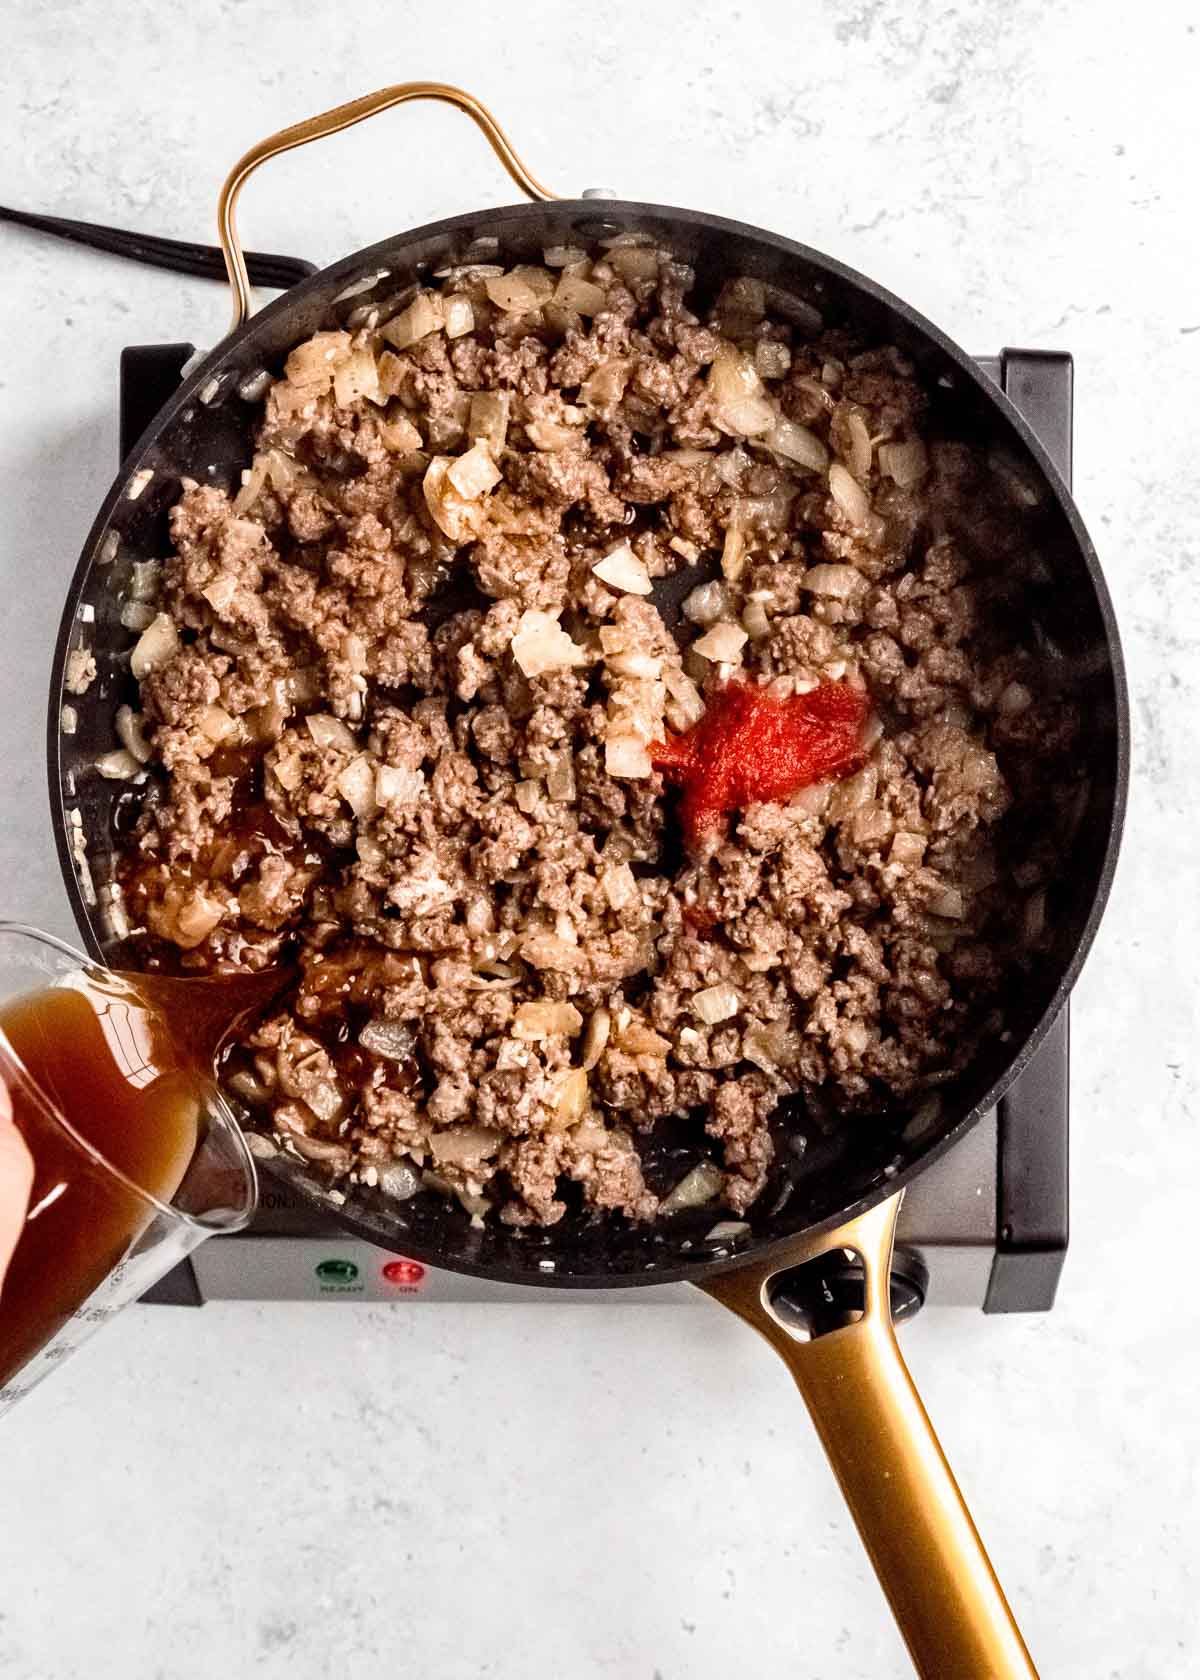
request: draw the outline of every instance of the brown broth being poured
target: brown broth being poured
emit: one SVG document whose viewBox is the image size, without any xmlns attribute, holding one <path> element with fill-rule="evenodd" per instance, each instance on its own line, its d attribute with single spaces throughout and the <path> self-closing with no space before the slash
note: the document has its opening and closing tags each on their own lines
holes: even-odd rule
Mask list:
<svg viewBox="0 0 1200 1680">
<path fill-rule="evenodd" d="M 17 1124 L 34 1158 L 35 1174 L 27 1218 L 0 1297 L 0 1387 L 46 1345 L 131 1249 L 155 1216 L 155 1202 L 170 1203 L 182 1184 L 196 1150 L 203 1111 L 202 1088 L 210 1078 L 221 1040 L 288 981 L 277 971 L 257 976 L 184 980 L 142 975 L 133 980 L 81 971 L 71 981 L 15 997 L 0 1007 L 0 1031 L 7 1050 L 0 1063 Z"/>
</svg>

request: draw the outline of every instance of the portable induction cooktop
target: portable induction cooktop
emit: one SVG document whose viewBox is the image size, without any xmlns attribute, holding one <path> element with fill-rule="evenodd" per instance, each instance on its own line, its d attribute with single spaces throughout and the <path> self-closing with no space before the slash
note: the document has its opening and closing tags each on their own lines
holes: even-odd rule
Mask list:
<svg viewBox="0 0 1200 1680">
<path fill-rule="evenodd" d="M 1041 1312 L 1052 1307 L 1068 1241 L 1069 1006 L 1064 1008 L 1037 1054 L 998 1106 L 909 1187 L 901 1211 L 893 1271 L 893 1312 L 899 1319 L 929 1307 L 975 1307 L 987 1312 Z M 209 1300 L 549 1301 L 553 1292 L 439 1271 L 354 1237 L 293 1201 L 284 1186 L 269 1178 L 263 1181 L 260 1209 L 250 1230 L 204 1246 L 148 1292 L 147 1302 L 198 1306 Z M 1029 421 L 1069 486 L 1072 460 L 1072 357 L 1062 352 L 1007 350 L 979 362 Z M 120 445 L 122 459 L 174 390 L 195 349 L 188 343 L 131 346 L 122 353 L 120 371 Z M 591 1293 L 627 1304 L 699 1302 L 702 1294 L 684 1283 Z M 296 279 L 309 265 L 266 259 L 296 269 Z M 860 1287 L 847 1266 L 846 1291 Z M 156 253 L 141 258 L 176 267 Z M 827 1287 L 840 1287 L 834 1272 Z"/>
</svg>

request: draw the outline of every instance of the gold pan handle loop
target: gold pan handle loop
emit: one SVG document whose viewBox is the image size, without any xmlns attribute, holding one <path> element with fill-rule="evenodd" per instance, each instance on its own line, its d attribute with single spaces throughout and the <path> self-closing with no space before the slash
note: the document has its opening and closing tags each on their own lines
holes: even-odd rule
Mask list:
<svg viewBox="0 0 1200 1680">
<path fill-rule="evenodd" d="M 401 83 L 361 97 L 279 131 L 255 145 L 239 159 L 221 187 L 217 212 L 218 234 L 233 295 L 232 331 L 240 327 L 252 312 L 250 285 L 236 221 L 237 202 L 243 185 L 261 164 L 277 155 L 342 130 L 390 108 L 412 100 L 427 99 L 451 104 L 470 116 L 517 187 L 533 201 L 547 201 L 559 196 L 546 189 L 529 171 L 488 109 L 471 94 L 449 85 L 431 82 Z"/>
</svg>

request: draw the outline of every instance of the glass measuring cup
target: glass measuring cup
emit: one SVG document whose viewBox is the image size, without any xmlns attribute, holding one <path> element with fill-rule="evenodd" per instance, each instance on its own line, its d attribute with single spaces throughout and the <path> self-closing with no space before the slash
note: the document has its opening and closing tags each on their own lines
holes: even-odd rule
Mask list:
<svg viewBox="0 0 1200 1680">
<path fill-rule="evenodd" d="M 213 1233 L 240 1229 L 254 1211 L 257 1189 L 254 1164 L 239 1127 L 203 1065 L 181 1048 L 155 999 L 152 979 L 145 986 L 101 967 L 52 937 L 18 924 L 0 922 L 0 1075 L 35 1171 L 27 1211 L 0 1295 L 0 1414 L 9 1409 L 93 1333 Z"/>
</svg>

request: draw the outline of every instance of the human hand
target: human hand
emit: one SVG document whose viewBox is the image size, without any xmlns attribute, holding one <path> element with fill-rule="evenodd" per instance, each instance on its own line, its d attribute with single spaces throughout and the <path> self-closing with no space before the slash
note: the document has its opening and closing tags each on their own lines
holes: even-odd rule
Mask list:
<svg viewBox="0 0 1200 1680">
<path fill-rule="evenodd" d="M 0 1082 L 0 1287 L 2 1287 L 6 1270 L 22 1230 L 33 1179 L 33 1160 L 12 1119 L 11 1099 L 6 1088 Z"/>
</svg>

